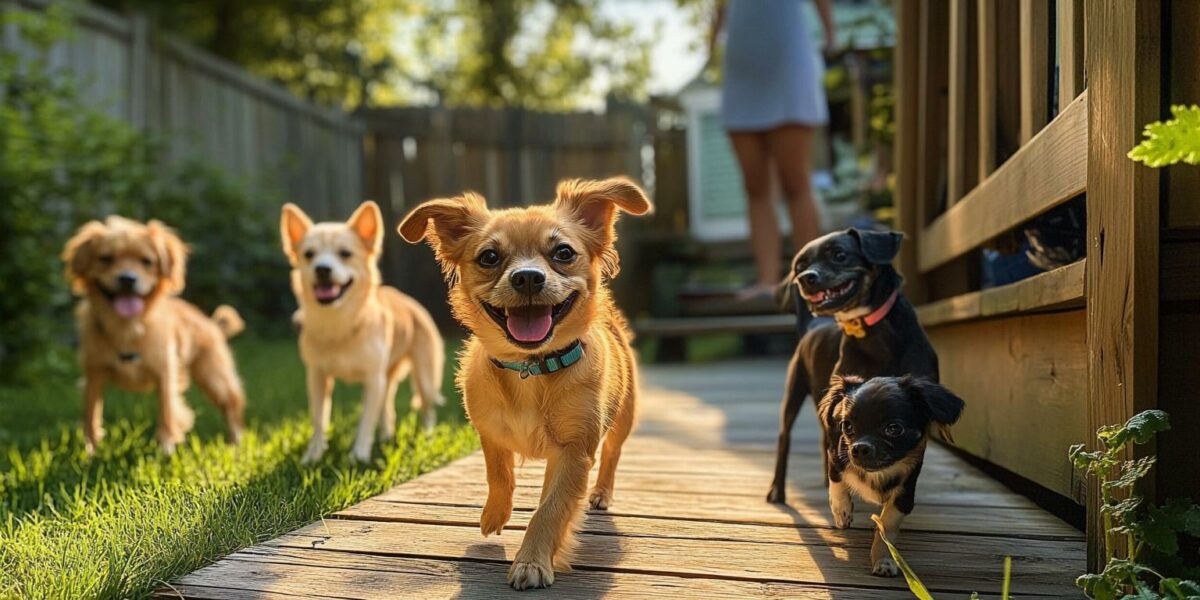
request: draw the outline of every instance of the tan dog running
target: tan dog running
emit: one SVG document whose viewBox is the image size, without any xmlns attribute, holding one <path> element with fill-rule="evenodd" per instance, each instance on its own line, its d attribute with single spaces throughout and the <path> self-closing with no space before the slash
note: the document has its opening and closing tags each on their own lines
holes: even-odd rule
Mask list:
<svg viewBox="0 0 1200 600">
<path fill-rule="evenodd" d="M 80 337 L 80 360 L 84 378 L 84 409 L 83 430 L 87 452 L 92 454 L 104 436 L 102 418 L 104 389 L 110 383 L 128 391 L 158 392 L 159 415 L 156 438 L 163 452 L 171 454 L 194 424 L 194 414 L 183 398 L 191 377 L 226 417 L 231 442 L 239 443 L 243 427 L 244 393 L 227 340 L 245 327 L 237 312 L 229 306 L 219 306 L 210 318 L 176 295 L 184 289 L 187 246 L 168 228 L 156 220 L 145 224 L 113 215 L 104 222 L 94 221 L 84 224 L 66 245 L 62 257 L 74 292 L 82 297 L 75 310 Z"/>
<path fill-rule="evenodd" d="M 444 343 L 429 313 L 412 298 L 391 287 L 382 285 L 377 264 L 383 241 L 382 217 L 378 205 L 369 201 L 362 204 L 346 223 L 313 223 L 299 207 L 289 203 L 282 209 L 281 230 L 284 251 L 291 263 L 292 287 L 301 308 L 292 319 L 300 326 L 299 347 L 307 372 L 307 385 L 313 433 L 302 461 L 309 464 L 320 459 L 326 451 L 334 380 L 363 383 L 363 408 L 350 460 L 362 463 L 370 461 L 375 430 L 383 440 L 395 436 L 395 398 L 398 386 L 411 369 L 413 382 L 412 406 L 422 412 L 424 425 L 431 429 L 436 422 L 436 406 L 444 403 L 440 392 L 443 379 Z"/>
<path fill-rule="evenodd" d="M 500 533 L 511 516 L 514 487 L 514 453 L 548 460 L 541 498 L 507 578 L 515 589 L 547 587 L 554 582 L 554 568 L 568 569 L 574 535 L 596 450 L 604 439 L 599 476 L 588 500 L 592 508 L 605 509 L 612 503 L 615 472 L 623 443 L 632 430 L 635 415 L 636 367 L 626 321 L 614 303 L 604 282 L 618 271 L 614 226 L 618 209 L 640 216 L 652 208 L 642 191 L 629 180 L 567 181 L 560 184 L 553 205 L 490 211 L 482 197 L 472 194 L 426 202 L 411 212 L 398 229 L 409 243 L 428 240 L 450 283 L 450 301 L 454 314 L 472 333 L 460 358 L 458 380 L 471 422 L 480 434 L 490 491 L 479 523 L 483 534 Z"/>
</svg>

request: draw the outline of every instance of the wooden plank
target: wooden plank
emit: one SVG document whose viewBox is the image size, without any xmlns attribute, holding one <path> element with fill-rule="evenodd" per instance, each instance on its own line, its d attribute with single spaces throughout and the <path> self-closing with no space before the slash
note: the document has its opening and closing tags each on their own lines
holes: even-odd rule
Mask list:
<svg viewBox="0 0 1200 600">
<path fill-rule="evenodd" d="M 919 174 L 920 102 L 919 69 L 921 40 L 920 35 L 920 8 L 918 0 L 902 0 L 896 3 L 896 44 L 894 52 L 894 66 L 893 85 L 896 97 L 895 115 L 896 131 L 893 151 L 895 180 L 895 228 L 905 234 L 907 242 L 902 244 L 897 264 L 899 270 L 906 280 L 905 293 L 914 304 L 924 302 L 926 295 L 917 267 L 916 248 L 920 244 L 919 235 L 924 226 L 918 206 L 920 202 L 918 180 L 923 178 Z"/>
<path fill-rule="evenodd" d="M 988 177 L 996 167 L 996 114 L 997 92 L 996 88 L 997 70 L 997 27 L 996 0 L 978 0 L 979 4 L 977 12 L 978 42 L 978 110 L 978 180 L 982 181 Z"/>
<path fill-rule="evenodd" d="M 1085 88 L 1084 71 L 1084 17 L 1083 0 L 1057 0 L 1055 4 L 1057 13 L 1056 18 L 1058 59 L 1058 112 L 1063 111 Z"/>
<path fill-rule="evenodd" d="M 630 571 L 656 575 L 674 575 L 747 581 L 779 581 L 802 584 L 861 585 L 866 572 L 871 532 L 862 531 L 849 540 L 799 528 L 794 543 L 760 543 L 718 539 L 664 538 L 632 532 L 618 536 L 581 533 L 572 566 L 580 570 Z M 1019 553 L 1031 559 L 1023 563 L 1012 583 L 1014 592 L 1024 595 L 1059 593 L 1063 571 L 1083 566 L 1077 543 L 1043 541 L 1035 545 L 1000 538 L 984 540 L 962 536 L 929 536 L 901 534 L 901 544 L 909 550 L 909 562 L 932 591 L 968 593 L 973 590 L 997 593 L 1002 582 L 995 556 Z M 519 529 L 488 539 L 482 538 L 476 525 L 461 526 L 333 519 L 314 524 L 268 542 L 267 546 L 357 554 L 506 562 L 514 557 L 524 535 Z M 872 580 L 873 587 L 907 590 L 902 578 Z M 609 516 L 595 513 L 587 518 L 603 520 Z"/>
<path fill-rule="evenodd" d="M 1002 233 L 1081 193 L 1087 186 L 1088 94 L 1084 93 L 1010 159 L 957 204 L 924 229 L 918 251 L 919 266 L 922 272 L 928 272 L 966 253 Z"/>
<path fill-rule="evenodd" d="M 1095 95 L 1089 106 L 1087 224 L 1088 236 L 1087 303 L 1089 352 L 1087 424 L 1090 432 L 1103 425 L 1122 423 L 1135 413 L 1155 406 L 1158 393 L 1158 278 L 1160 209 L 1159 194 L 1160 172 L 1128 160 L 1125 153 L 1138 142 L 1144 124 L 1157 118 L 1160 106 L 1162 9 L 1159 1 L 1087 0 L 1086 7 L 1088 95 Z M 1089 566 L 1100 567 L 1103 535 L 1098 491 L 1093 483 L 1088 497 Z M 1137 448 L 1138 452 L 1155 453 L 1153 444 Z M 1090 445 L 1096 444 L 1094 436 L 1088 436 Z M 1142 491 L 1152 497 L 1152 489 Z"/>
<path fill-rule="evenodd" d="M 967 409 L 953 431 L 958 447 L 1003 467 L 1078 502 L 1083 502 L 1083 482 L 1077 478 L 1067 458 L 1067 447 L 1092 436 L 1080 415 L 1085 412 L 1088 356 L 1085 311 L 1071 311 L 934 327 L 927 331 L 938 353 L 942 382 L 967 400 Z"/>
<path fill-rule="evenodd" d="M 928 0 L 920 2 L 920 40 L 917 151 L 918 157 L 917 204 L 919 225 L 923 227 L 931 222 L 941 211 L 941 201 L 946 174 L 945 158 L 947 129 L 945 96 L 948 77 L 948 54 L 949 44 L 948 7 L 947 0 Z"/>
<path fill-rule="evenodd" d="M 968 167 L 977 163 L 978 143 L 976 137 L 977 119 L 973 120 L 967 117 L 978 112 L 978 87 L 971 77 L 971 67 L 978 63 L 975 37 L 972 32 L 977 24 L 976 0 L 951 0 L 949 7 L 949 52 L 947 174 L 947 205 L 952 206 L 974 185 L 976 172 Z"/>
<path fill-rule="evenodd" d="M 384 555 L 328 552 L 317 549 L 260 546 L 238 553 L 187 576 L 158 592 L 158 597 L 222 600 L 261 600 L 265 598 L 313 597 L 317 590 L 336 589 L 339 599 L 391 600 L 399 596 L 425 598 L 453 598 L 465 600 L 490 600 L 508 595 L 517 596 L 506 584 L 507 563 L 466 559 L 440 560 Z M 713 579 L 577 569 L 566 576 L 559 576 L 550 591 L 553 598 L 676 599 L 681 597 L 825 600 L 846 599 L 845 592 L 823 586 L 784 583 Z M 854 588 L 854 597 L 866 600 L 886 600 L 895 597 L 895 590 Z"/>
<path fill-rule="evenodd" d="M 1020 20 L 1021 116 L 1020 139 L 1021 146 L 1027 143 L 1045 126 L 1049 118 L 1049 85 L 1051 68 L 1050 37 L 1050 10 L 1053 4 L 1044 0 L 1020 0 Z"/>
<path fill-rule="evenodd" d="M 944 299 L 918 307 L 917 312 L 923 326 L 928 327 L 980 318 L 1037 312 L 1082 306 L 1084 302 L 1084 284 L 1086 269 L 1086 258 L 1066 266 L 1006 285 Z"/>
</svg>

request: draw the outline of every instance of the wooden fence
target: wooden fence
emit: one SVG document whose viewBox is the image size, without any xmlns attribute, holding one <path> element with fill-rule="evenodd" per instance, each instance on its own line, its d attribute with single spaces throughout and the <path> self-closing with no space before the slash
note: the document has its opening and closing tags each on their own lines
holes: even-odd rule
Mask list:
<svg viewBox="0 0 1200 600">
<path fill-rule="evenodd" d="M 258 78 L 171 35 L 155 30 L 143 15 L 122 16 L 84 2 L 76 4 L 76 27 L 70 37 L 50 50 L 50 66 L 71 71 L 78 78 L 83 96 L 105 111 L 164 139 L 173 157 L 198 156 L 256 184 L 267 185 L 321 217 L 345 213 L 362 199 L 362 124 L 341 111 L 305 103 L 281 87 Z M 0 10 L 41 10 L 50 3 L 46 0 L 2 0 Z M 12 26 L 4 32 L 4 47 L 29 54 L 29 49 Z"/>
<path fill-rule="evenodd" d="M 379 201 L 387 223 L 398 223 L 408 211 L 425 200 L 455 195 L 469 189 L 484 195 L 491 208 L 521 206 L 551 201 L 558 181 L 565 178 L 625 175 L 640 181 L 654 169 L 643 169 L 643 161 L 650 160 L 653 137 L 646 114 L 636 109 L 611 109 L 606 113 L 541 113 L 516 109 L 449 109 L 437 107 L 370 110 L 363 114 L 368 132 L 365 143 L 367 196 Z M 397 283 L 428 307 L 441 324 L 452 324 L 445 301 L 445 285 L 427 247 L 410 247 L 397 239 L 389 239 L 382 264 L 385 279 Z M 623 261 L 637 260 L 632 255 L 624 254 Z"/>
<path fill-rule="evenodd" d="M 1198 102 L 1200 56 L 1191 36 L 1200 26 L 1200 4 L 1167 0 L 902 0 L 897 3 L 898 41 L 896 68 L 898 130 L 896 139 L 898 222 L 910 239 L 901 262 L 923 321 L 942 359 L 942 379 L 969 401 L 956 437 L 965 449 L 1086 507 L 1093 552 L 1100 537 L 1098 494 L 1074 473 L 1066 457 L 1069 444 L 1093 440 L 1097 426 L 1121 422 L 1142 409 L 1157 407 L 1171 412 L 1176 434 L 1163 437 L 1157 447 L 1161 475 L 1142 492 L 1149 496 L 1200 495 L 1198 478 L 1176 476 L 1194 471 L 1200 413 L 1193 399 L 1200 377 L 1194 363 L 1200 331 L 1200 234 L 1194 170 L 1152 170 L 1124 156 L 1138 142 L 1143 124 L 1161 118 L 1167 102 Z M 1086 258 L 1017 283 L 980 290 L 980 249 L 1051 209 L 1082 196 L 1086 207 Z"/>
</svg>

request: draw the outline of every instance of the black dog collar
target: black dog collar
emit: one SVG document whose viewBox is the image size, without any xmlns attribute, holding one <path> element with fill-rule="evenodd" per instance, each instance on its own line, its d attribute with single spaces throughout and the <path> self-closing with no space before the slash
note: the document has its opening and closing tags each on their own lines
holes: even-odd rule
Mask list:
<svg viewBox="0 0 1200 600">
<path fill-rule="evenodd" d="M 577 340 L 561 350 L 547 354 L 540 358 L 532 356 L 529 360 L 508 362 L 500 361 L 494 358 L 489 359 L 497 368 L 511 370 L 519 372 L 522 379 L 532 376 L 550 374 L 564 369 L 580 361 L 584 355 L 584 345 L 581 340 Z"/>
</svg>

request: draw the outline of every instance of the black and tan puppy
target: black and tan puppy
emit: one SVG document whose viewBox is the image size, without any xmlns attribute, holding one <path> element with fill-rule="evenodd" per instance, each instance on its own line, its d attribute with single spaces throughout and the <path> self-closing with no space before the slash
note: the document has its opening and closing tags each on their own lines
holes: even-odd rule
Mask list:
<svg viewBox="0 0 1200 600">
<path fill-rule="evenodd" d="M 944 387 L 927 379 L 911 377 L 879 377 L 866 380 L 852 376 L 834 376 L 830 389 L 817 408 L 824 435 L 830 506 L 836 528 L 849 528 L 853 518 L 853 495 L 882 506 L 880 517 L 889 540 L 895 545 L 903 519 L 914 509 L 916 484 L 921 471 L 928 438 L 932 432 L 939 431 L 942 438 L 949 439 L 948 427 L 957 421 L 964 407 L 964 402 Z M 877 529 L 870 552 L 872 575 L 895 577 L 899 571 Z"/>
<path fill-rule="evenodd" d="M 807 309 L 817 316 L 833 316 L 835 322 L 815 327 L 802 338 L 791 361 L 782 409 L 774 479 L 768 497 L 771 502 L 784 503 L 790 434 L 805 397 L 811 393 L 815 400 L 823 398 L 833 375 L 848 374 L 864 377 L 914 375 L 938 382 L 938 365 L 936 353 L 921 327 L 914 309 L 901 292 L 902 278 L 891 263 L 899 250 L 903 235 L 893 232 L 848 229 L 826 235 L 809 243 L 794 257 L 791 271 L 781 284 L 779 295 L 782 303 L 799 311 Z M 797 297 L 804 301 L 804 306 L 792 300 Z"/>
</svg>

